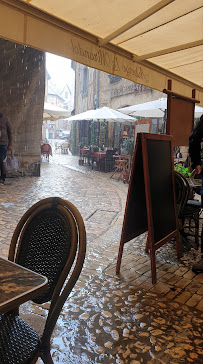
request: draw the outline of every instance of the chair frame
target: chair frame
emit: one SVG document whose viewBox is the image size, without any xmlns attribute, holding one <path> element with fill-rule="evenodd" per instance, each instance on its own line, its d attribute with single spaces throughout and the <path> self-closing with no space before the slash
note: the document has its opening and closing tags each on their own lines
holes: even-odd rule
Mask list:
<svg viewBox="0 0 203 364">
<path fill-rule="evenodd" d="M 114 178 L 112 177 L 117 173 L 119 173 L 118 180 L 123 177 L 124 180 L 124 176 L 127 175 L 129 176 L 130 164 L 130 156 L 128 155 L 117 155 L 119 156 L 115 156 L 115 169 L 113 173 L 111 174 L 110 178 Z"/>
<path fill-rule="evenodd" d="M 180 173 L 178 171 L 174 171 L 176 177 L 177 177 L 176 181 L 178 182 L 180 187 L 179 191 L 185 192 L 176 197 L 176 202 L 178 206 L 178 211 L 177 211 L 179 223 L 180 235 L 193 235 L 191 234 L 187 234 L 185 233 L 183 234 L 185 228 L 184 225 L 185 219 L 188 218 L 191 222 L 191 219 L 193 219 L 195 223 L 195 244 L 198 249 L 199 243 L 199 215 L 201 211 L 201 208 L 194 210 L 194 213 L 191 213 L 191 215 L 185 215 L 184 211 L 188 201 L 189 201 L 189 197 L 191 193 L 190 187 L 188 182 L 186 178 Z M 190 222 L 189 224 L 189 229 L 190 227 Z"/>
<path fill-rule="evenodd" d="M 61 310 L 66 300 L 77 281 L 82 269 L 86 252 L 86 233 L 84 223 L 81 215 L 77 208 L 70 202 L 57 197 L 51 197 L 42 200 L 33 205 L 23 216 L 17 225 L 12 238 L 9 253 L 8 259 L 17 263 L 18 261 L 18 256 L 22 239 L 28 225 L 37 214 L 43 210 L 50 209 L 54 206 L 68 219 L 70 225 L 72 241 L 71 242 L 71 247 L 67 261 L 64 266 L 53 292 L 49 311 L 42 336 L 40 339 L 40 344 L 35 357 L 31 362 L 35 363 L 39 356 L 46 363 L 53 363 L 50 352 L 50 339 Z M 66 283 L 65 282 L 69 273 L 71 274 Z M 75 260 L 76 260 L 74 267 L 70 273 L 72 267 Z"/>
<path fill-rule="evenodd" d="M 65 142 L 61 144 L 61 154 L 68 154 L 69 150 L 70 144 L 69 142 Z"/>
</svg>

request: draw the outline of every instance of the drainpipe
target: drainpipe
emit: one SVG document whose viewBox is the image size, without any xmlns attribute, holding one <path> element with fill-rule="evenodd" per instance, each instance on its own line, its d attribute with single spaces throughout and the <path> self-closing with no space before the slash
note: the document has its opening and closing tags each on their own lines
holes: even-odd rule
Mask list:
<svg viewBox="0 0 203 364">
<path fill-rule="evenodd" d="M 99 90 L 100 92 L 99 88 L 100 76 L 100 70 L 97 70 L 97 85 L 96 100 L 96 108 L 99 108 Z"/>
<path fill-rule="evenodd" d="M 77 66 L 76 64 L 75 71 L 75 78 L 74 82 L 75 80 L 74 84 L 75 82 L 74 89 L 74 114 L 75 116 L 76 108 L 76 95 L 77 91 L 76 93 L 77 82 L 76 81 L 77 74 L 76 70 Z"/>
</svg>

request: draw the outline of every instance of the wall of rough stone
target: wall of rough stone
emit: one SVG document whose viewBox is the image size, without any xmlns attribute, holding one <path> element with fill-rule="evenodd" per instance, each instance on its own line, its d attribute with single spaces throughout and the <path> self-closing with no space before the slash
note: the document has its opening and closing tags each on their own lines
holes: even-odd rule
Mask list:
<svg viewBox="0 0 203 364">
<path fill-rule="evenodd" d="M 121 108 L 125 106 L 133 105 L 143 103 L 149 101 L 155 100 L 162 97 L 166 97 L 166 95 L 158 91 L 152 89 L 132 82 L 126 79 L 107 74 L 107 73 L 100 71 L 99 74 L 99 99 L 98 101 L 99 107 L 107 106 L 116 109 Z M 76 80 L 75 99 L 75 113 L 77 114 L 90 109 L 94 109 L 96 107 L 97 85 L 97 79 L 98 75 L 97 70 L 88 67 L 87 78 L 87 91 L 84 95 L 83 89 L 84 77 L 84 69 L 87 67 L 74 61 L 73 66 L 75 73 Z"/>
<path fill-rule="evenodd" d="M 45 53 L 28 47 L 19 45 L 2 39 L 0 39 L 0 110 L 9 120 L 12 127 L 13 139 L 13 154 L 18 157 L 19 165 L 19 172 L 23 175 L 38 175 L 40 168 L 40 148 L 42 136 L 42 129 L 44 102 L 45 84 Z"/>
<path fill-rule="evenodd" d="M 101 72 L 100 75 L 100 107 L 104 106 L 108 106 L 116 109 L 128 106 L 142 103 L 150 101 L 155 100 L 162 97 L 166 97 L 166 95 L 160 92 L 150 88 L 132 82 L 126 79 L 117 77 L 116 76 L 108 75 L 107 73 Z"/>
</svg>

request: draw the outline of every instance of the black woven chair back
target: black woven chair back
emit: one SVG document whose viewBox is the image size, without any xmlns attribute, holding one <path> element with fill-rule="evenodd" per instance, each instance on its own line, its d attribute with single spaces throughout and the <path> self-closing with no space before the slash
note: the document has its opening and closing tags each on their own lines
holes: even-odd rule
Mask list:
<svg viewBox="0 0 203 364">
<path fill-rule="evenodd" d="M 28 223 L 22 237 L 17 258 L 17 263 L 25 267 L 43 275 L 48 278 L 48 290 L 41 296 L 33 301 L 37 303 L 43 303 L 51 300 L 54 289 L 70 253 L 71 235 L 70 225 L 68 221 L 57 207 L 53 206 L 37 213 Z"/>
<path fill-rule="evenodd" d="M 106 160 L 114 160 L 113 157 L 115 153 L 114 149 L 112 150 L 108 150 L 106 151 L 106 155 L 105 156 Z"/>
<path fill-rule="evenodd" d="M 76 223 L 70 211 L 64 207 L 65 201 L 56 197 L 42 200 L 30 208 L 21 219 L 16 228 L 12 239 L 8 258 L 23 266 L 47 277 L 48 279 L 48 289 L 44 294 L 34 300 L 37 303 L 43 303 L 51 300 L 53 293 L 57 286 L 59 292 L 74 260 L 77 248 L 78 240 Z M 65 267 L 64 278 L 58 282 Z"/>
<path fill-rule="evenodd" d="M 64 303 L 72 290 L 77 281 L 82 269 L 85 257 L 86 249 L 86 233 L 84 223 L 81 215 L 77 208 L 71 203 L 60 198 L 55 197 L 51 197 L 40 201 L 31 207 L 23 216 L 17 225 L 11 241 L 8 259 L 16 262 L 47 277 L 48 279 L 48 288 L 46 292 L 35 300 L 36 303 L 43 303 L 50 300 L 49 309 L 43 333 L 40 338 L 32 327 L 27 324 L 23 319 L 19 317 L 16 311 L 4 315 L 4 322 L 0 322 L 0 346 L 3 345 L 4 349 L 3 356 L 4 360 L 3 363 L 26 363 L 35 362 L 39 355 L 45 363 L 53 363 L 50 352 L 50 339 L 54 328 Z"/>
</svg>

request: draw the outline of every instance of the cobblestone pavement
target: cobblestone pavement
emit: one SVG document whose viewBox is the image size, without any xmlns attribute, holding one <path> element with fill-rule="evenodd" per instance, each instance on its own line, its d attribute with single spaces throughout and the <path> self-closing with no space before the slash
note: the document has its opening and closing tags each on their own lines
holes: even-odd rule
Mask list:
<svg viewBox="0 0 203 364">
<path fill-rule="evenodd" d="M 115 271 L 128 185 L 114 179 L 110 179 L 110 174 L 93 171 L 87 166 L 78 166 L 78 157 L 67 155 L 55 154 L 49 162 L 42 161 L 41 177 L 30 177 L 14 179 L 8 179 L 6 185 L 0 187 L 0 256 L 7 257 L 10 239 L 17 223 L 25 211 L 38 200 L 51 196 L 58 196 L 71 201 L 80 210 L 85 223 L 87 234 L 87 255 L 82 273 L 70 297 L 65 304 L 57 324 L 52 341 L 52 354 L 54 363 L 110 363 L 129 364 L 148 363 L 203 363 L 202 331 L 203 321 L 203 274 L 196 275 L 191 270 L 191 265 L 200 253 L 192 247 L 189 251 L 185 247 L 182 262 L 177 262 L 175 245 L 172 241 L 157 251 L 157 284 L 153 286 L 151 280 L 150 259 L 144 250 L 146 239 L 146 233 L 126 244 L 125 243 L 120 275 L 116 276 Z M 21 307 L 21 315 L 39 330 L 47 312 L 47 305 L 37 305 L 29 302 Z"/>
</svg>

